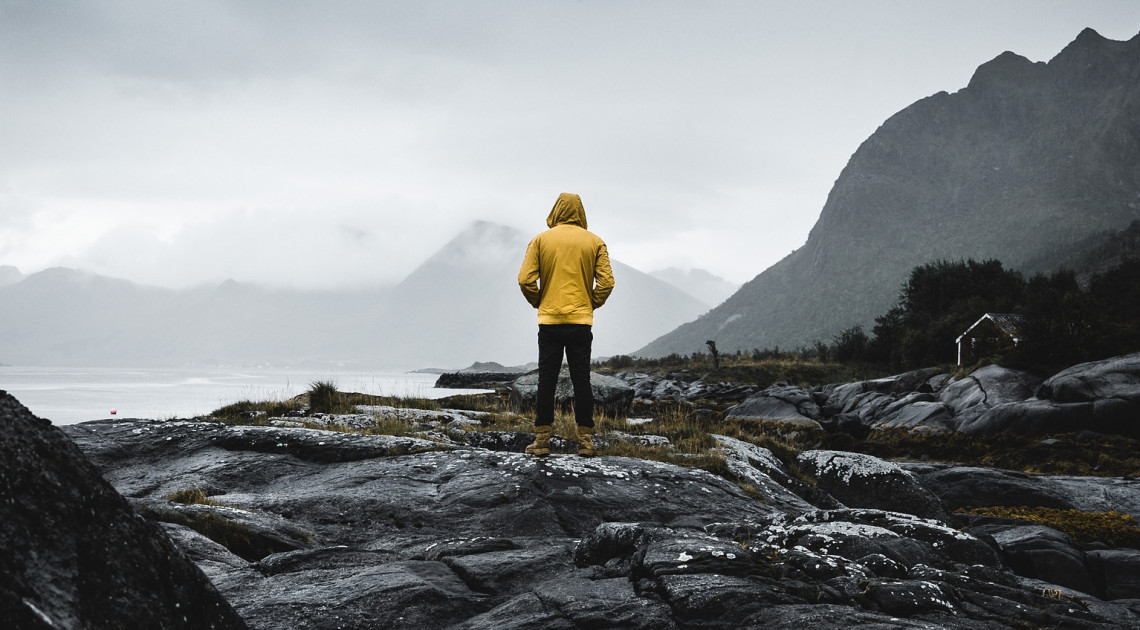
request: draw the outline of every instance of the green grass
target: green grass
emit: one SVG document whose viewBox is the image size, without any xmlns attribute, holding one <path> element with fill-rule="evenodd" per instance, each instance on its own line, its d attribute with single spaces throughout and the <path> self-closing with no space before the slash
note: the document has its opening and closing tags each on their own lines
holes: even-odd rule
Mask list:
<svg viewBox="0 0 1140 630">
<path fill-rule="evenodd" d="M 317 381 L 312 383 L 307 394 L 310 413 L 341 414 L 354 413 L 354 408 L 337 389 L 335 382 L 329 381 Z"/>
</svg>

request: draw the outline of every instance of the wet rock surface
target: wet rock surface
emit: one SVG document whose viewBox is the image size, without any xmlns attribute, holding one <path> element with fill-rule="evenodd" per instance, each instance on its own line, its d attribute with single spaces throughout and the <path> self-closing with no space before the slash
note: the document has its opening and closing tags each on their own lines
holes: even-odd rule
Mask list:
<svg viewBox="0 0 1140 630">
<path fill-rule="evenodd" d="M 725 416 L 730 419 L 786 424 L 811 429 L 821 428 L 818 421 L 821 417 L 821 410 L 809 391 L 800 387 L 783 384 L 776 384 L 748 398 L 743 402 L 728 409 Z"/>
<path fill-rule="evenodd" d="M 948 518 L 939 498 L 921 484 L 915 476 L 892 463 L 865 454 L 825 450 L 810 450 L 800 454 L 797 461 L 801 469 L 815 481 L 818 486 L 847 506 L 892 510 L 940 520 Z"/>
<path fill-rule="evenodd" d="M 932 468 L 908 471 L 888 462 L 831 451 L 810 458 L 827 462 L 815 473 L 840 485 L 817 487 L 789 471 L 766 449 L 724 436 L 716 437 L 735 482 L 701 470 L 629 458 L 555 455 L 543 460 L 472 444 L 513 444 L 522 434 L 486 434 L 478 440 L 448 438 L 453 432 L 436 432 L 434 439 L 359 435 L 292 427 L 233 427 L 199 421 L 117 421 L 76 424 L 64 428 L 118 490 L 157 522 L 202 569 L 252 628 L 847 628 L 1024 628 L 1028 627 L 1127 628 L 1140 623 L 1127 587 L 1136 577 L 1134 557 L 1126 551 L 1082 559 L 1100 563 L 1078 590 L 1014 572 L 997 536 L 1014 539 L 1014 524 L 974 535 L 904 509 L 939 516 L 918 502 L 895 500 L 887 509 L 858 507 L 842 483 L 864 478 L 863 492 L 896 493 L 898 483 L 926 498 L 940 496 L 921 484 Z M 195 513 L 250 533 L 253 550 L 208 539 Z M 217 505 L 174 506 L 166 495 L 191 487 L 203 489 Z"/>
<path fill-rule="evenodd" d="M 59 628 L 198 628 L 239 629 L 247 626 L 194 563 L 153 522 L 140 516 L 55 425 L 35 417 L 8 393 L 0 392 L 0 563 L 0 617 L 4 627 L 24 630 Z"/>
</svg>

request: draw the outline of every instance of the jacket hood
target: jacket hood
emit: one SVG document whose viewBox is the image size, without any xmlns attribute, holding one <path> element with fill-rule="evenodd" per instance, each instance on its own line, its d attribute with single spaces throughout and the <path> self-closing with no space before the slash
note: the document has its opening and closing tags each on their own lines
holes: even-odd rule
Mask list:
<svg viewBox="0 0 1140 630">
<path fill-rule="evenodd" d="M 563 224 L 573 224 L 587 230 L 587 221 L 580 195 L 569 193 L 561 193 L 547 218 L 547 226 L 551 228 Z"/>
</svg>

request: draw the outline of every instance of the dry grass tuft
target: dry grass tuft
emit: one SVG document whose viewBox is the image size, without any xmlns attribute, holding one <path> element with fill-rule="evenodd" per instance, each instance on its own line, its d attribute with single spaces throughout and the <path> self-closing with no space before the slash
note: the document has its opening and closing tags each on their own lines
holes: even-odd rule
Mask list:
<svg viewBox="0 0 1140 630">
<path fill-rule="evenodd" d="M 210 498 L 205 491 L 199 488 L 188 488 L 169 494 L 166 498 L 170 501 L 183 504 L 198 505 L 221 506 L 222 504 Z"/>
</svg>

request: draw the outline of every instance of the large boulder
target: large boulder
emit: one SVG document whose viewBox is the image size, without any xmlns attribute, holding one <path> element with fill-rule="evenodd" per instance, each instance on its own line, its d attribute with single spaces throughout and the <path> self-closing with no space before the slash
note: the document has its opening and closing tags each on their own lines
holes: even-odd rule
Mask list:
<svg viewBox="0 0 1140 630">
<path fill-rule="evenodd" d="M 871 508 L 911 514 L 926 518 L 945 520 L 947 516 L 936 496 L 921 485 L 915 476 L 892 463 L 866 454 L 826 450 L 809 450 L 800 454 L 796 459 L 801 471 L 815 479 L 819 487 L 848 507 Z"/>
<path fill-rule="evenodd" d="M 0 616 L 6 627 L 26 630 L 60 628 L 186 628 L 240 629 L 247 626 L 196 565 L 154 524 L 138 515 L 64 434 L 49 422 L 35 417 L 9 394 L 0 391 L 0 537 L 5 551 L 0 554 Z"/>
<path fill-rule="evenodd" d="M 784 424 L 812 429 L 821 429 L 818 420 L 821 416 L 821 410 L 809 391 L 797 386 L 780 384 L 774 385 L 751 396 L 739 404 L 726 410 L 726 418 L 732 420 L 745 420 L 766 423 Z"/>
<path fill-rule="evenodd" d="M 624 381 L 615 377 L 591 372 L 590 383 L 595 405 L 595 413 L 617 416 L 628 414 L 634 397 L 634 389 Z M 524 413 L 534 409 L 538 386 L 538 372 L 532 372 L 518 378 L 510 385 L 510 398 L 513 410 Z M 566 410 L 573 401 L 573 388 L 568 369 L 564 366 L 560 372 L 555 397 L 556 405 Z"/>
<path fill-rule="evenodd" d="M 1016 572 L 1022 575 L 1092 594 L 1097 592 L 1083 554 L 1066 534 L 1043 525 L 1024 525 L 1012 527 L 1000 527 L 991 532 L 983 532 L 981 528 L 971 529 L 974 534 L 988 533 L 999 546 L 1008 565 Z"/>
</svg>

